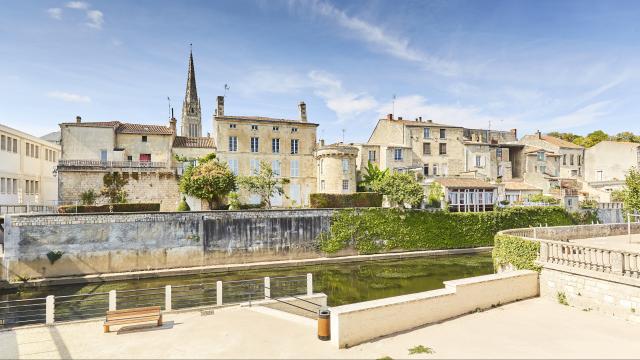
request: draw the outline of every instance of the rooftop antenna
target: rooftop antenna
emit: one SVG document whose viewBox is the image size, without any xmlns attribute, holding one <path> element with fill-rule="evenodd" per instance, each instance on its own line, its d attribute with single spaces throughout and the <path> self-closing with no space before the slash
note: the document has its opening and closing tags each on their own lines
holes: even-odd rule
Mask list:
<svg viewBox="0 0 640 360">
<path fill-rule="evenodd" d="M 343 127 L 342 132 L 342 143 L 346 142 L 345 141 L 345 130 Z"/>
<path fill-rule="evenodd" d="M 230 91 L 230 87 L 229 85 L 225 83 L 224 86 L 224 93 L 223 97 L 227 98 L 226 97 L 226 94 L 229 89 Z"/>
<path fill-rule="evenodd" d="M 395 104 L 396 96 L 397 95 L 393 94 L 392 99 L 392 117 L 395 116 Z"/>
<path fill-rule="evenodd" d="M 171 115 L 172 119 L 173 117 L 173 110 L 171 106 L 171 102 L 170 97 L 167 96 L 168 105 Z"/>
</svg>

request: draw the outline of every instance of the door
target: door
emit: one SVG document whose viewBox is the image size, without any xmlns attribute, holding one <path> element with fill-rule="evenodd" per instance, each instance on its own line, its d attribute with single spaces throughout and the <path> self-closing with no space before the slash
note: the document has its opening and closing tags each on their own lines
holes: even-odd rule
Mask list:
<svg viewBox="0 0 640 360">
<path fill-rule="evenodd" d="M 107 151 L 105 150 L 101 150 L 100 153 L 100 159 L 102 162 L 106 162 L 107 160 Z"/>
<path fill-rule="evenodd" d="M 140 162 L 150 162 L 151 160 L 151 154 L 140 154 L 139 158 Z"/>
<path fill-rule="evenodd" d="M 300 184 L 290 184 L 290 197 L 292 202 L 292 206 L 300 206 L 302 205 L 301 198 L 301 189 Z"/>
</svg>

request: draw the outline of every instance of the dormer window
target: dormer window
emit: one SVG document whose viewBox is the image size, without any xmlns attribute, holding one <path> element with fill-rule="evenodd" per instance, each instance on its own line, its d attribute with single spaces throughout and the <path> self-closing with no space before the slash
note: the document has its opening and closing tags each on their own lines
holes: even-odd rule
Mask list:
<svg viewBox="0 0 640 360">
<path fill-rule="evenodd" d="M 258 125 L 251 125 L 251 130 L 256 131 L 258 130 Z"/>
</svg>

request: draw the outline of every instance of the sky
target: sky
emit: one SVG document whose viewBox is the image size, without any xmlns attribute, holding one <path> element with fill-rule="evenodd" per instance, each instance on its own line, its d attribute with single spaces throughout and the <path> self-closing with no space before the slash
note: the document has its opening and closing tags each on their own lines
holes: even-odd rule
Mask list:
<svg viewBox="0 0 640 360">
<path fill-rule="evenodd" d="M 636 1 L 452 0 L 354 1 L 317 0 L 119 1 L 7 0 L 0 2 L 0 123 L 39 136 L 58 129 L 58 124 L 82 115 L 83 121 L 118 121 L 153 124 L 169 124 L 169 97 L 179 120 L 185 90 L 189 50 L 192 43 L 198 90 L 202 107 L 204 132 L 211 132 L 216 96 L 226 94 L 225 114 L 298 118 L 297 102 L 306 101 L 309 120 L 320 124 L 318 137 L 329 141 L 366 142 L 378 119 L 390 112 L 409 120 L 419 116 L 441 123 L 475 128 L 518 129 L 519 135 L 537 131 L 568 131 L 583 134 L 599 129 L 612 133 L 630 130 L 640 134 L 640 41 L 640 2 Z"/>
</svg>

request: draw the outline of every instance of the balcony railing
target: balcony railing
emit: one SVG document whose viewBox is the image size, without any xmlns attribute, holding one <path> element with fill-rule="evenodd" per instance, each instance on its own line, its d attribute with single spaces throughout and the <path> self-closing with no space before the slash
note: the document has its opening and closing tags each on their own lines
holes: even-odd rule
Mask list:
<svg viewBox="0 0 640 360">
<path fill-rule="evenodd" d="M 89 160 L 59 160 L 58 166 L 63 167 L 83 167 L 106 168 L 167 168 L 168 164 L 165 162 L 137 161 L 111 161 Z"/>
</svg>

